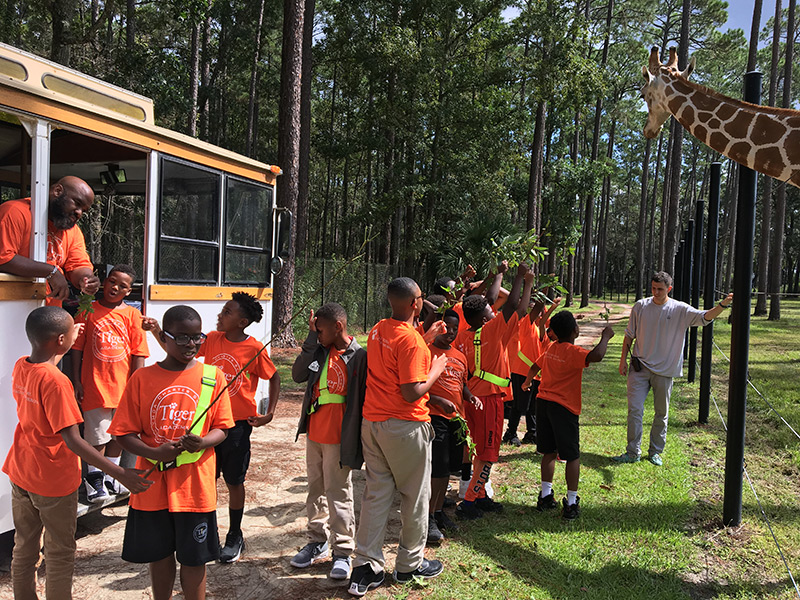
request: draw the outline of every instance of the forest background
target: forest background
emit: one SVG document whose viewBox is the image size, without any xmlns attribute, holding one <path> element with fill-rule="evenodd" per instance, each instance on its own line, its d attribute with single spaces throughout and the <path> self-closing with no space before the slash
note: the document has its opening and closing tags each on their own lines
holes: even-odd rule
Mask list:
<svg viewBox="0 0 800 600">
<path fill-rule="evenodd" d="M 3 0 L 0 4 L 0 40 L 155 99 L 157 123 L 283 168 L 277 201 L 296 212 L 294 258 L 276 283 L 275 324 L 292 313 L 292 298 L 307 295 L 319 279 L 311 266 L 323 259 L 344 260 L 362 252 L 361 264 L 388 265 L 382 272 L 413 276 L 426 289 L 439 274 L 457 275 L 470 262 L 483 274 L 491 263 L 492 240 L 531 230 L 549 252 L 538 271 L 558 274 L 572 301 L 587 304 L 590 296 L 629 291 L 640 298 L 654 269 L 674 272 L 674 257 L 683 231 L 695 212 L 695 201 L 708 195 L 710 163 L 722 158 L 670 121 L 655 140 L 641 134 L 647 114 L 639 92 L 650 46 L 678 48 L 681 69 L 692 54 L 698 62 L 692 79 L 730 96 L 741 97 L 743 72 L 757 68 L 764 73 L 763 103 L 796 107 L 800 94 L 796 64 L 784 57 L 798 44 L 794 0 L 775 0 L 775 14 L 761 30 L 761 0 L 753 1 L 754 29 L 721 31 L 729 16 L 723 0 L 468 0 L 464 1 L 332 0 Z M 767 313 L 766 293 L 771 293 L 770 318 L 780 319 L 779 292 L 800 292 L 800 193 L 762 180 L 756 229 L 758 312 Z M 737 168 L 724 159 L 717 289 L 731 289 Z"/>
</svg>

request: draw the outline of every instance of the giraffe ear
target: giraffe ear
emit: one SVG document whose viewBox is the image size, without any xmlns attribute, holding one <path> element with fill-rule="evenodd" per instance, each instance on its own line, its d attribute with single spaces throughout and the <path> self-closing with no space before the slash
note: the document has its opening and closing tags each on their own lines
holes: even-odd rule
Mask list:
<svg viewBox="0 0 800 600">
<path fill-rule="evenodd" d="M 649 57 L 649 62 L 648 66 L 649 72 L 656 75 L 659 71 L 661 64 L 659 57 L 659 51 L 658 47 L 653 46 L 651 49 Z"/>
<path fill-rule="evenodd" d="M 690 61 L 687 67 L 681 74 L 685 79 L 688 79 L 693 71 L 694 71 L 696 60 L 694 56 L 690 59 Z"/>
<path fill-rule="evenodd" d="M 644 66 L 642 68 L 642 75 L 645 81 L 645 82 L 649 83 L 651 78 L 651 75 L 648 69 L 648 67 Z"/>
</svg>

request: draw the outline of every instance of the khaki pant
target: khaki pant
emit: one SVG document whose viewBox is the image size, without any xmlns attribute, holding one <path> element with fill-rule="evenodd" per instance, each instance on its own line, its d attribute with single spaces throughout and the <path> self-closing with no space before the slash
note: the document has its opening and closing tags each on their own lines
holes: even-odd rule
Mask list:
<svg viewBox="0 0 800 600">
<path fill-rule="evenodd" d="M 331 546 L 334 556 L 350 556 L 354 549 L 355 522 L 351 468 L 340 465 L 340 444 L 323 444 L 306 439 L 306 456 L 308 483 L 308 492 L 306 504 L 308 520 L 308 528 L 311 540 L 315 542 L 327 542 L 332 533 Z"/>
<path fill-rule="evenodd" d="M 15 529 L 14 545 L 12 561 L 12 583 L 15 600 L 37 600 L 36 585 L 36 567 L 40 554 L 42 532 L 44 528 L 44 552 L 46 568 L 46 600 L 72 600 L 72 583 L 76 545 L 75 537 L 77 518 L 77 507 L 78 491 L 63 497 L 48 497 L 30 493 L 12 483 L 12 512 Z"/>
<path fill-rule="evenodd" d="M 401 494 L 401 527 L 395 568 L 400 572 L 411 572 L 418 568 L 423 561 L 428 525 L 428 507 L 430 495 L 431 444 L 433 437 L 433 430 L 430 423 L 390 419 L 382 422 L 363 420 L 361 431 L 366 473 L 365 485 L 356 537 L 356 556 L 354 566 L 369 564 L 375 573 L 384 570 L 385 562 L 382 550 L 388 518 L 395 490 Z"/>
<path fill-rule="evenodd" d="M 638 372 L 631 368 L 628 372 L 627 385 L 628 414 L 627 419 L 627 442 L 626 453 L 631 456 L 639 456 L 641 440 L 643 433 L 643 424 L 644 404 L 651 388 L 653 392 L 654 408 L 654 416 L 650 432 L 649 455 L 662 454 L 666 443 L 669 405 L 673 381 L 671 377 L 666 377 L 655 374 L 642 364 L 642 369 Z"/>
</svg>

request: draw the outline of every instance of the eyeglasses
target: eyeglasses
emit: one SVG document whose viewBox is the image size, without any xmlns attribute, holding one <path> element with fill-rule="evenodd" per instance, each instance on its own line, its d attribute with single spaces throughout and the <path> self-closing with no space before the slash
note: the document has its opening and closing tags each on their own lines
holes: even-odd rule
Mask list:
<svg viewBox="0 0 800 600">
<path fill-rule="evenodd" d="M 184 346 L 188 345 L 190 341 L 196 345 L 200 345 L 204 343 L 207 338 L 206 334 L 201 333 L 196 335 L 190 336 L 186 334 L 182 334 L 174 335 L 164 330 L 162 330 L 164 334 L 173 340 L 177 345 Z"/>
</svg>

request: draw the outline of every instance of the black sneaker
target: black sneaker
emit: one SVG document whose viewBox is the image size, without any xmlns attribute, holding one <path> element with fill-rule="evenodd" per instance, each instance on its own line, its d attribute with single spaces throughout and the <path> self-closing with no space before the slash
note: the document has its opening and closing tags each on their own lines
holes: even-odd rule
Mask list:
<svg viewBox="0 0 800 600">
<path fill-rule="evenodd" d="M 554 494 L 552 491 L 547 497 L 542 497 L 541 493 L 540 491 L 537 501 L 536 509 L 541 512 L 543 512 L 546 510 L 552 510 L 558 508 L 558 504 L 554 498 Z"/>
<path fill-rule="evenodd" d="M 503 507 L 501 503 L 496 502 L 492 499 L 488 497 L 483 497 L 485 498 L 480 498 L 475 501 L 475 506 L 484 512 L 493 512 L 498 513 L 503 512 Z"/>
<path fill-rule="evenodd" d="M 399 583 L 406 583 L 410 582 L 415 578 L 429 579 L 440 575 L 443 571 L 443 565 L 440 561 L 423 559 L 423 561 L 417 569 L 411 572 L 406 573 L 402 573 L 395 570 L 393 573 L 394 580 Z"/>
<path fill-rule="evenodd" d="M 483 513 L 474 503 L 468 503 L 465 501 L 459 504 L 456 509 L 456 516 L 461 519 L 466 520 L 474 520 L 483 517 Z"/>
<path fill-rule="evenodd" d="M 523 437 L 521 441 L 522 444 L 536 444 L 536 433 L 534 432 L 528 431 Z"/>
<path fill-rule="evenodd" d="M 224 547 L 220 550 L 219 563 L 232 563 L 238 561 L 244 548 L 244 542 L 242 533 L 233 533 L 229 532 L 226 537 L 226 541 Z"/>
<path fill-rule="evenodd" d="M 576 500 L 574 504 L 567 504 L 567 500 L 566 497 L 562 499 L 563 508 L 562 513 L 562 518 L 566 520 L 572 520 L 577 519 L 580 515 L 580 509 L 579 504 L 580 498 L 576 496 Z"/>
<path fill-rule="evenodd" d="M 456 506 L 457 502 L 451 498 L 447 497 L 445 497 L 443 505 L 443 508 L 450 508 Z"/>
<path fill-rule="evenodd" d="M 328 541 L 324 542 L 311 542 L 305 545 L 295 556 L 290 562 L 293 567 L 300 568 L 305 568 L 310 566 L 314 563 L 327 558 L 329 554 Z"/>
<path fill-rule="evenodd" d="M 433 515 L 429 515 L 429 520 L 427 538 L 426 540 L 427 544 L 439 544 L 444 538 L 444 534 L 441 532 Z"/>
<path fill-rule="evenodd" d="M 374 589 L 382 585 L 385 579 L 385 572 L 375 573 L 369 564 L 365 564 L 354 568 L 351 575 L 348 591 L 351 595 L 359 597 L 364 596 L 367 591 Z"/>
<path fill-rule="evenodd" d="M 84 483 L 86 489 L 88 502 L 93 503 L 100 503 L 106 500 L 109 496 L 105 486 L 105 474 L 101 470 L 87 473 Z"/>
<path fill-rule="evenodd" d="M 438 511 L 433 514 L 437 524 L 440 531 L 446 532 L 449 534 L 458 531 L 458 527 L 456 523 L 451 520 L 444 511 Z"/>
</svg>

